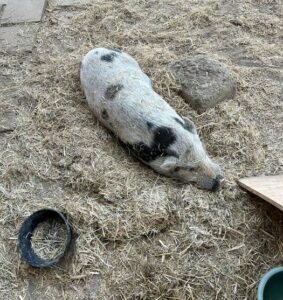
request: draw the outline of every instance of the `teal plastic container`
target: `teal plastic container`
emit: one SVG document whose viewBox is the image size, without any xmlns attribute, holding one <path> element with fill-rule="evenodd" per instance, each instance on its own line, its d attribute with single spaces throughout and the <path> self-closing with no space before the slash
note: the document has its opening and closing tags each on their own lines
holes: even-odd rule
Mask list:
<svg viewBox="0 0 283 300">
<path fill-rule="evenodd" d="M 258 289 L 258 300 L 283 300 L 283 267 L 278 267 L 273 269 L 268 272 L 261 278 Z"/>
</svg>

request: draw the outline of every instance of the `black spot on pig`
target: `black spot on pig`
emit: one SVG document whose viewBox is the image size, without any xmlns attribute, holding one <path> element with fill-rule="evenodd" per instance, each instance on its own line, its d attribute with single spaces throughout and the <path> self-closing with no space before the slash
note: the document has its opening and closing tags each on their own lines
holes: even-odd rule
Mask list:
<svg viewBox="0 0 283 300">
<path fill-rule="evenodd" d="M 174 172 L 177 172 L 181 170 L 181 168 L 179 166 L 174 168 Z"/>
<path fill-rule="evenodd" d="M 158 127 L 154 130 L 153 143 L 149 146 L 142 142 L 137 143 L 133 144 L 127 144 L 128 148 L 133 151 L 134 155 L 143 161 L 148 163 L 160 157 L 171 156 L 179 157 L 175 151 L 170 150 L 169 147 L 176 141 L 176 137 L 173 132 L 171 128 L 165 127 Z"/>
<path fill-rule="evenodd" d="M 103 109 L 101 113 L 102 118 L 105 120 L 107 120 L 109 117 L 108 112 L 105 110 L 107 109 Z"/>
<path fill-rule="evenodd" d="M 161 127 L 157 127 L 154 131 L 154 137 L 153 146 L 162 149 L 166 149 L 172 144 L 176 141 L 176 137 L 172 129 L 168 127 L 163 126 Z"/>
<path fill-rule="evenodd" d="M 196 129 L 195 126 L 192 121 L 191 121 L 184 119 L 184 128 L 194 134 L 196 133 Z"/>
<path fill-rule="evenodd" d="M 117 94 L 123 87 L 123 85 L 119 84 L 115 85 L 111 85 L 106 89 L 105 96 L 106 99 L 113 100 Z"/>
<path fill-rule="evenodd" d="M 115 56 L 116 58 L 117 54 L 118 53 L 113 52 L 112 53 L 106 54 L 101 56 L 101 60 L 104 61 L 109 62 L 113 62 Z"/>
<path fill-rule="evenodd" d="M 147 124 L 148 129 L 152 129 L 153 125 L 154 124 L 148 121 L 146 122 Z"/>
<path fill-rule="evenodd" d="M 174 116 L 174 120 L 178 123 L 183 127 L 184 125 L 183 121 L 182 121 L 179 119 L 175 117 Z"/>
<path fill-rule="evenodd" d="M 191 133 L 195 133 L 195 128 L 192 122 L 182 119 L 182 121 L 179 119 L 174 117 L 175 121 L 180 124 L 183 128 Z"/>
</svg>

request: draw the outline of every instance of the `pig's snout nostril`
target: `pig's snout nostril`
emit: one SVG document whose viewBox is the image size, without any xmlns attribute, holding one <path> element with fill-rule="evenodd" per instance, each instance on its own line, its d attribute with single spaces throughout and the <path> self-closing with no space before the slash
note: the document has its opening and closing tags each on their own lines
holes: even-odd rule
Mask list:
<svg viewBox="0 0 283 300">
<path fill-rule="evenodd" d="M 220 182 L 218 180 L 214 179 L 213 181 L 213 185 L 211 189 L 213 191 L 219 190 L 218 189 L 220 186 Z"/>
<path fill-rule="evenodd" d="M 213 181 L 212 191 L 216 191 L 218 188 L 219 190 L 219 188 L 221 184 L 224 180 L 224 177 L 221 175 L 217 175 L 215 179 Z"/>
</svg>

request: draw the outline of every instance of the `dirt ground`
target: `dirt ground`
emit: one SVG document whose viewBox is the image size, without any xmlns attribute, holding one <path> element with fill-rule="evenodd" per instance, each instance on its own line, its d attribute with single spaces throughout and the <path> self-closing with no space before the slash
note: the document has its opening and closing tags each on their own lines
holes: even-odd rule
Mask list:
<svg viewBox="0 0 283 300">
<path fill-rule="evenodd" d="M 1 92 L 0 109 L 11 112 L 4 116 L 13 127 L 0 134 L 0 299 L 240 299 L 255 299 L 258 281 L 263 273 L 273 267 L 283 264 L 283 215 L 279 210 L 239 189 L 235 180 L 242 176 L 266 174 L 283 173 L 283 93 L 282 89 L 283 45 L 282 2 L 273 0 L 205 1 L 164 0 L 110 1 L 94 0 L 91 5 L 60 7 L 49 4 L 39 31 L 33 54 L 9 54 L 1 52 Z M 130 156 L 110 133 L 99 124 L 85 104 L 79 81 L 79 63 L 83 55 L 93 47 L 120 48 L 135 57 L 154 83 L 154 88 L 181 114 L 193 120 L 209 153 L 225 172 L 226 182 L 222 189 L 215 193 L 200 190 L 192 185 L 183 185 L 157 174 Z M 22 222 L 31 212 L 46 207 L 56 208 L 68 212 L 76 233 L 76 244 L 73 255 L 67 258 L 59 267 L 48 270 L 31 269 L 21 261 L 17 248 L 17 233 Z M 168 68 L 171 61 L 198 53 L 203 53 L 224 63 L 236 74 L 238 85 L 236 98 L 198 115 L 178 95 L 178 86 Z"/>
</svg>

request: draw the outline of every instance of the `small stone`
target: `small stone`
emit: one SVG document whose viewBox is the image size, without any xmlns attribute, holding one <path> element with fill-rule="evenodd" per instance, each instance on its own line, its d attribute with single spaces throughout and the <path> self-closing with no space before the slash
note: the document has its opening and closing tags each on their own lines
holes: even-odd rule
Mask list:
<svg viewBox="0 0 283 300">
<path fill-rule="evenodd" d="M 220 102 L 226 100 L 234 98 L 236 90 L 236 81 L 233 75 L 224 65 L 217 61 L 206 57 L 202 55 L 197 55 L 197 56 L 174 62 L 171 67 L 176 79 L 181 85 L 181 96 L 196 110 L 200 113 L 204 112 L 207 109 L 213 107 Z"/>
</svg>

